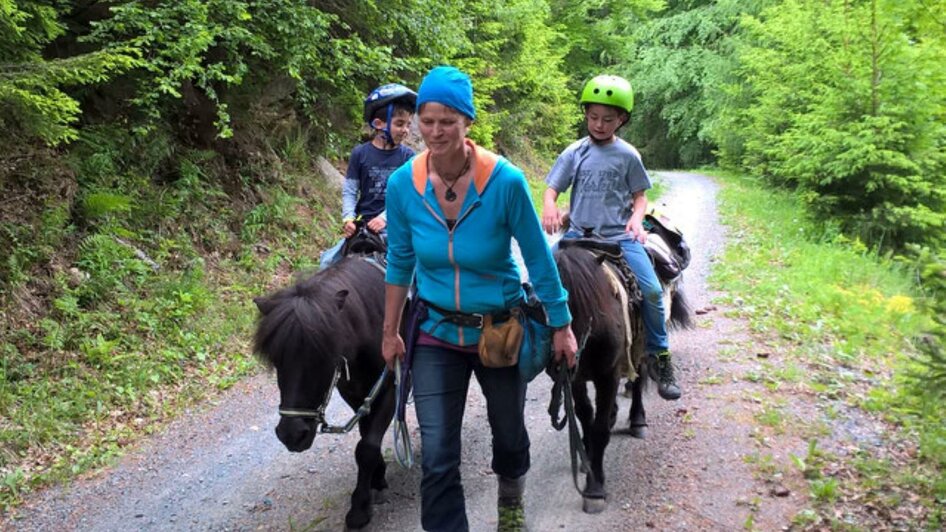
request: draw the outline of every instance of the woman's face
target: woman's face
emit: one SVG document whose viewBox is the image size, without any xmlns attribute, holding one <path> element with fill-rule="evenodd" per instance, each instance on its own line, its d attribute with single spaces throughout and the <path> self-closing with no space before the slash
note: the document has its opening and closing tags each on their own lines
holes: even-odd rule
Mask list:
<svg viewBox="0 0 946 532">
<path fill-rule="evenodd" d="M 464 141 L 471 121 L 465 116 L 452 108 L 436 102 L 429 102 L 422 105 L 418 115 L 419 131 L 427 147 L 433 155 L 449 154 L 463 149 Z"/>
</svg>

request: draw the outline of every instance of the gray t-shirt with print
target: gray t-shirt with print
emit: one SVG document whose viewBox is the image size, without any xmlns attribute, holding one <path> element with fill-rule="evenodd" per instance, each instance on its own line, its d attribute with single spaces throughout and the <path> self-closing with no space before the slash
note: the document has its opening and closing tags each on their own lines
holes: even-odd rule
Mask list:
<svg viewBox="0 0 946 532">
<path fill-rule="evenodd" d="M 545 180 L 548 186 L 561 193 L 572 187 L 570 211 L 570 229 L 582 232 L 589 227 L 603 237 L 631 236 L 624 231 L 632 211 L 632 197 L 634 193 L 651 188 L 651 181 L 638 152 L 632 145 L 619 138 L 605 145 L 596 144 L 586 137 L 566 148 L 560 155 Z"/>
</svg>

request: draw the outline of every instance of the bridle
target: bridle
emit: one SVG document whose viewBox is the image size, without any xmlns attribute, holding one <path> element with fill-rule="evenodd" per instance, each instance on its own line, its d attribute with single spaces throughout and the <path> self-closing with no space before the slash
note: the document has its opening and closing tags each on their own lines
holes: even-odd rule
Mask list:
<svg viewBox="0 0 946 532">
<path fill-rule="evenodd" d="M 331 384 L 319 406 L 314 409 L 310 409 L 279 406 L 279 414 L 283 417 L 296 418 L 311 418 L 316 422 L 317 430 L 321 433 L 341 434 L 350 432 L 357 424 L 359 420 L 370 413 L 372 403 L 376 398 L 388 373 L 388 369 L 386 365 L 361 406 L 347 423 L 341 426 L 329 424 L 325 417 L 325 413 L 336 385 L 340 377 L 342 364 L 345 368 L 346 380 L 351 380 L 347 361 L 343 356 L 340 363 L 336 365 Z"/>
</svg>

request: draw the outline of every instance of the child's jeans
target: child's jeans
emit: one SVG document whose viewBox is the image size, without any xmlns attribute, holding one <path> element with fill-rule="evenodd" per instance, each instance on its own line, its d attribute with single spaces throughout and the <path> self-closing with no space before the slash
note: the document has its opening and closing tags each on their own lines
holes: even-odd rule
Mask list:
<svg viewBox="0 0 946 532">
<path fill-rule="evenodd" d="M 319 269 L 323 270 L 336 263 L 341 260 L 342 256 L 341 253 L 341 249 L 345 242 L 345 238 L 339 240 L 337 244 L 323 252 L 320 256 L 320 262 Z"/>
</svg>

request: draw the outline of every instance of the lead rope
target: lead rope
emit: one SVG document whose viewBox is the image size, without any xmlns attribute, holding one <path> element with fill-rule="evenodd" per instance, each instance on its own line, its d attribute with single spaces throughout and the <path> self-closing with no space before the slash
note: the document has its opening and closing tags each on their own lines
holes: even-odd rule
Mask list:
<svg viewBox="0 0 946 532">
<path fill-rule="evenodd" d="M 370 414 L 372 405 L 382 387 L 385 380 L 388 374 L 388 370 L 386 366 L 366 397 L 363 403 L 345 425 L 339 426 L 331 425 L 323 419 L 322 426 L 319 428 L 321 433 L 341 434 L 349 432 L 355 427 L 360 420 Z M 347 371 L 347 362 L 346 364 L 346 373 Z"/>
<path fill-rule="evenodd" d="M 411 469 L 414 463 L 412 445 L 406 419 L 401 419 L 399 415 L 395 415 L 393 436 L 394 442 L 395 457 L 398 464 L 405 469 Z M 395 387 L 396 405 L 395 412 L 401 412 L 402 392 L 401 394 L 402 382 L 401 362 L 398 358 L 395 362 Z"/>
<path fill-rule="evenodd" d="M 406 407 L 410 400 L 410 393 L 412 386 L 412 370 L 413 358 L 421 323 L 428 318 L 426 305 L 414 292 L 407 309 L 407 319 L 404 336 L 405 350 L 403 359 L 399 358 L 395 360 L 395 391 L 396 397 L 394 430 L 393 434 L 396 460 L 404 469 L 410 469 L 414 463 L 412 447 L 406 419 Z"/>
<path fill-rule="evenodd" d="M 589 460 L 583 443 L 574 408 L 571 384 L 576 370 L 568 368 L 563 359 L 557 366 L 549 409 L 553 428 L 560 431 L 568 424 L 570 462 L 574 485 L 579 494 L 583 493 L 578 481 L 578 473 L 582 472 L 594 479 Z M 583 350 L 591 331 L 591 324 L 582 337 L 579 347 L 578 356 Z M 564 403 L 565 417 L 558 419 L 559 410 Z"/>
</svg>

